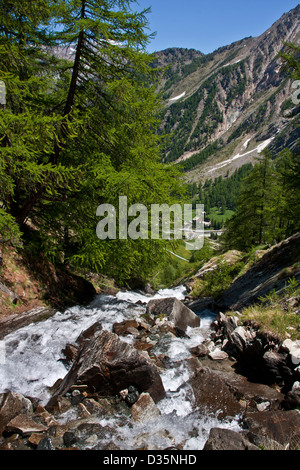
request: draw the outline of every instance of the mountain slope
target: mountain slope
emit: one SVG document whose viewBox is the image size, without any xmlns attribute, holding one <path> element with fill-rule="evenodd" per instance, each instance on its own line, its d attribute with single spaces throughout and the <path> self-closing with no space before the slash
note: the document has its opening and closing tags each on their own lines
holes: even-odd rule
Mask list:
<svg viewBox="0 0 300 470">
<path fill-rule="evenodd" d="M 253 160 L 267 146 L 272 145 L 274 150 L 286 143 L 292 146 L 299 135 L 297 116 L 292 119 L 285 116 L 286 111 L 295 106 L 291 101 L 292 93 L 292 81 L 281 71 L 281 61 L 277 56 L 284 46 L 284 42 L 300 42 L 300 4 L 296 8 L 285 14 L 262 35 L 255 38 L 250 37 L 221 48 L 211 54 L 205 55 L 198 51 L 182 49 L 169 49 L 157 53 L 157 66 L 170 66 L 160 88 L 165 104 L 160 131 L 171 136 L 164 155 L 164 162 L 183 162 L 189 180 L 198 180 L 215 177 L 234 170 L 238 167 Z"/>
</svg>

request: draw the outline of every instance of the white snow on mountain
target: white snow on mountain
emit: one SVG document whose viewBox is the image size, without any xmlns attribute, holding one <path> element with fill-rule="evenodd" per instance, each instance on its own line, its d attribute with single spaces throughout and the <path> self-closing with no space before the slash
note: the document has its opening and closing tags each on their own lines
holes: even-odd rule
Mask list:
<svg viewBox="0 0 300 470">
<path fill-rule="evenodd" d="M 210 173 L 227 165 L 231 163 L 235 160 L 243 157 L 254 152 L 260 153 L 271 143 L 274 138 L 275 137 L 271 137 L 260 144 L 255 148 L 249 151 L 242 154 L 238 154 L 229 159 L 222 162 L 216 165 L 207 172 Z"/>
<path fill-rule="evenodd" d="M 169 99 L 169 101 L 174 101 L 178 100 L 186 95 L 186 92 L 183 92 L 183 93 L 173 98 Z"/>
</svg>

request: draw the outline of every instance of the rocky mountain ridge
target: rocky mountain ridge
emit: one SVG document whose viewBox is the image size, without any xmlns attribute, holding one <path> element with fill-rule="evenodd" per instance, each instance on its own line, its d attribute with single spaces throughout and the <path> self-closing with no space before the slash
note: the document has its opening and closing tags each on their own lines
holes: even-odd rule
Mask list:
<svg viewBox="0 0 300 470">
<path fill-rule="evenodd" d="M 277 151 L 284 143 L 295 149 L 295 142 L 299 136 L 299 124 L 297 116 L 291 118 L 286 116 L 295 105 L 292 100 L 292 81 L 282 69 L 278 53 L 282 51 L 286 42 L 298 43 L 300 36 L 300 4 L 297 7 L 284 15 L 259 37 L 250 37 L 221 48 L 207 55 L 192 49 L 169 49 L 156 53 L 155 66 L 168 66 L 166 75 L 159 88 L 165 101 L 160 131 L 171 136 L 164 155 L 164 162 L 184 162 L 184 168 L 190 180 L 197 180 L 209 177 L 216 177 L 253 160 L 263 149 L 271 144 L 273 151 Z"/>
</svg>

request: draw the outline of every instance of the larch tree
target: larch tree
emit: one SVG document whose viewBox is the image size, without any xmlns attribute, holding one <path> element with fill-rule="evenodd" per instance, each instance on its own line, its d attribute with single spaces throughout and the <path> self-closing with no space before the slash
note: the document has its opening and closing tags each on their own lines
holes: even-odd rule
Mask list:
<svg viewBox="0 0 300 470">
<path fill-rule="evenodd" d="M 54 261 L 68 263 L 76 267 L 113 273 L 117 279 L 126 280 L 135 277 L 144 278 L 165 253 L 165 242 L 149 240 L 109 240 L 100 243 L 96 236 L 96 207 L 102 203 L 117 204 L 120 195 L 128 196 L 128 205 L 139 202 L 149 207 L 153 203 L 169 203 L 181 186 L 176 169 L 161 164 L 158 138 L 155 132 L 160 103 L 155 91 L 157 71 L 151 67 L 152 58 L 144 51 L 149 38 L 145 32 L 148 11 L 136 12 L 130 9 L 135 2 L 128 0 L 97 0 L 40 1 L 37 9 L 31 8 L 30 2 L 23 0 L 15 12 L 14 3 L 5 5 L 0 12 L 7 17 L 7 28 L 0 29 L 0 79 L 7 83 L 8 104 L 0 113 L 2 154 L 1 159 L 1 174 L 5 183 L 1 196 L 3 210 L 25 231 L 27 219 L 38 231 L 38 249 Z M 20 24 L 14 20 L 20 17 Z"/>
</svg>

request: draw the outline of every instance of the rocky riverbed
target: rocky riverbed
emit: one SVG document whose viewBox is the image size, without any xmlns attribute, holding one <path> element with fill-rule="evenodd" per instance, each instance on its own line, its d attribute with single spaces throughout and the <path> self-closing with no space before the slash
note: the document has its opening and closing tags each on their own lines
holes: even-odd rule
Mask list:
<svg viewBox="0 0 300 470">
<path fill-rule="evenodd" d="M 184 287 L 150 296 L 139 293 L 120 293 L 116 296 L 99 296 L 87 307 L 76 307 L 11 332 L 3 338 L 6 356 L 0 367 L 0 449 L 26 449 L 163 450 L 167 449 L 188 450 L 206 450 L 229 449 L 237 450 L 282 449 L 300 448 L 299 369 L 298 343 L 282 344 L 271 337 L 262 338 L 253 324 L 239 325 L 238 318 L 221 315 L 205 310 L 193 312 L 184 303 Z"/>
</svg>

